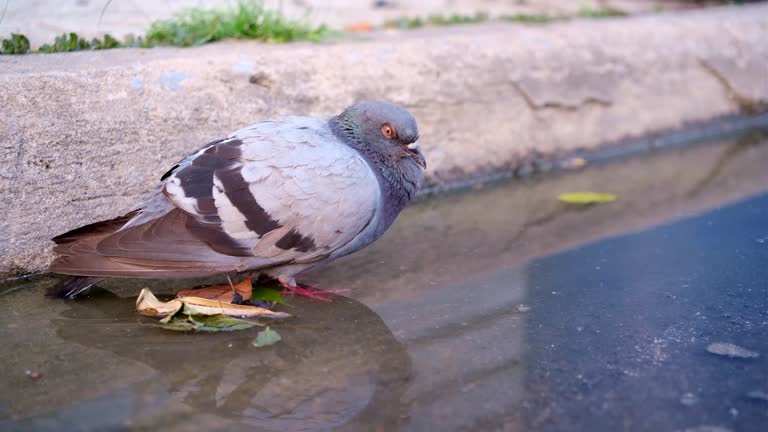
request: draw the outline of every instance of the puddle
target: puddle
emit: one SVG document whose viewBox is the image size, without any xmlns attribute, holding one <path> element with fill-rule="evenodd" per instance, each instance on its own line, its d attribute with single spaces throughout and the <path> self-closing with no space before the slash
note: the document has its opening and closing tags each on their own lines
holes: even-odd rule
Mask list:
<svg viewBox="0 0 768 432">
<path fill-rule="evenodd" d="M 325 430 L 344 425 L 358 431 L 371 422 L 395 430 L 407 408 L 400 403 L 412 371 L 407 351 L 377 315 L 367 307 L 351 299 L 338 298 L 333 305 L 293 301 L 292 311 L 303 318 L 276 326 L 284 339 L 274 346 L 257 348 L 252 345 L 259 329 L 214 334 L 206 333 L 178 334 L 143 324 L 134 312 L 134 298 L 120 298 L 102 290 L 74 303 L 41 300 L 38 286 L 17 293 L 3 302 L 0 332 L 4 341 L 3 360 L 8 367 L 2 378 L 4 389 L 20 389 L 14 395 L 4 391 L 1 429 L 48 430 L 97 430 L 126 427 L 212 430 L 251 426 L 267 431 L 302 430 Z M 27 376 L 25 369 L 42 374 L 37 380 Z"/>
<path fill-rule="evenodd" d="M 143 325 L 132 307 L 140 286 L 171 292 L 184 284 L 113 280 L 76 303 L 47 300 L 41 294 L 53 279 L 42 277 L 0 286 L 0 363 L 0 430 L 312 430 L 511 430 L 712 430 L 759 431 L 768 421 L 768 402 L 758 396 L 768 392 L 768 174 L 768 140 L 757 132 L 726 141 L 673 150 L 541 179 L 503 183 L 423 201 L 409 208 L 380 243 L 307 276 L 325 288 L 350 288 L 350 296 L 329 304 L 292 299 L 286 310 L 298 317 L 275 326 L 284 339 L 275 345 L 258 349 L 251 344 L 259 328 L 230 333 L 178 334 Z M 557 202 L 557 194 L 581 190 L 615 193 L 617 202 L 577 209 Z M 750 356 L 714 355 L 706 349 L 715 344 Z"/>
</svg>

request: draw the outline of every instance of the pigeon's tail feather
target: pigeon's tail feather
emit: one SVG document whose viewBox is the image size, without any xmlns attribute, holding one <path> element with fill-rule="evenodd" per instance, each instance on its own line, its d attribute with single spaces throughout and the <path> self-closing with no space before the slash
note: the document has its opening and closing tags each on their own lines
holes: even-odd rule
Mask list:
<svg viewBox="0 0 768 432">
<path fill-rule="evenodd" d="M 52 240 L 58 245 L 73 243 L 84 238 L 109 235 L 113 233 L 119 229 L 138 214 L 140 210 L 135 210 L 125 215 L 112 219 L 94 223 L 77 228 L 53 238 Z"/>
<path fill-rule="evenodd" d="M 48 288 L 46 294 L 49 297 L 67 299 L 72 299 L 77 295 L 105 278 L 100 277 L 78 276 L 73 276 L 65 279 L 55 285 Z"/>
</svg>

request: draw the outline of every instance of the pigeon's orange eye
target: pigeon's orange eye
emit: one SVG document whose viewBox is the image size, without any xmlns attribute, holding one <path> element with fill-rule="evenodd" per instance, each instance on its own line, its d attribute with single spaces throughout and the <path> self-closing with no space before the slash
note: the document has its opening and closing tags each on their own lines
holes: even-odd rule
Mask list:
<svg viewBox="0 0 768 432">
<path fill-rule="evenodd" d="M 394 139 L 396 135 L 394 130 L 389 124 L 385 124 L 381 127 L 381 131 L 384 136 L 388 139 Z"/>
</svg>

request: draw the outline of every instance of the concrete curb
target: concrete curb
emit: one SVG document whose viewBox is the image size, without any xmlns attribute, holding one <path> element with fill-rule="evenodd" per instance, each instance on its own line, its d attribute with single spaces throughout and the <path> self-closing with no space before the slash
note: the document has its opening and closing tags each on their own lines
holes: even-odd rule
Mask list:
<svg viewBox="0 0 768 432">
<path fill-rule="evenodd" d="M 482 174 L 508 170 L 532 155 L 553 156 L 733 114 L 764 111 L 768 95 L 768 4 L 615 20 L 574 22 L 541 27 L 502 24 L 377 35 L 370 40 L 318 45 L 267 46 L 255 43 L 223 43 L 192 49 L 123 50 L 0 58 L 0 188 L 5 216 L 0 226 L 0 269 L 43 270 L 49 260 L 49 237 L 78 225 L 114 216 L 130 209 L 169 166 L 200 144 L 258 120 L 285 114 L 331 115 L 358 98 L 383 98 L 406 105 L 419 119 L 423 146 L 430 163 L 429 184 L 440 185 Z"/>
</svg>

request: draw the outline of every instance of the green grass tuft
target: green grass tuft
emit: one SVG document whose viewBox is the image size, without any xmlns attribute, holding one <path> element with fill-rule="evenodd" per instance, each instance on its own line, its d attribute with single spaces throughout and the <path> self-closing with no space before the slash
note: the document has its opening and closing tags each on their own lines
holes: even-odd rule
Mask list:
<svg viewBox="0 0 768 432">
<path fill-rule="evenodd" d="M 0 53 L 5 54 L 24 54 L 30 50 L 30 45 L 29 41 L 27 37 L 21 34 L 12 33 L 11 38 L 2 40 L 2 48 L 0 51 Z"/>
<path fill-rule="evenodd" d="M 499 18 L 504 21 L 508 21 L 525 23 L 536 24 L 542 24 L 550 22 L 557 18 L 542 14 L 518 14 L 516 15 L 505 15 Z"/>
<path fill-rule="evenodd" d="M 597 9 L 586 6 L 581 8 L 578 14 L 578 17 L 583 18 L 593 19 L 600 18 L 623 17 L 627 15 L 626 13 L 622 11 L 617 9 L 607 8 L 597 8 Z"/>
<path fill-rule="evenodd" d="M 94 38 L 89 41 L 73 32 L 60 36 L 56 38 L 53 44 L 43 44 L 38 50 L 38 52 L 47 53 L 66 52 L 86 50 L 93 50 L 110 49 L 123 47 L 123 44 L 107 33 L 102 39 Z"/>
<path fill-rule="evenodd" d="M 462 15 L 454 14 L 449 16 L 441 15 L 433 15 L 428 18 L 427 21 L 430 25 L 439 26 L 445 26 L 461 24 L 468 24 L 484 22 L 488 20 L 488 15 L 484 13 L 477 13 L 474 15 Z"/>
<path fill-rule="evenodd" d="M 240 1 L 235 8 L 218 10 L 206 10 L 192 9 L 183 11 L 170 20 L 158 21 L 152 24 L 144 37 L 137 40 L 140 46 L 172 45 L 186 47 L 199 45 L 228 38 L 261 40 L 268 42 L 287 42 L 301 40 L 318 41 L 328 32 L 325 26 L 313 27 L 301 22 L 288 20 L 279 12 L 265 9 L 261 1 L 253 0 Z"/>
<path fill-rule="evenodd" d="M 49 53 L 134 47 L 147 48 L 162 45 L 186 47 L 195 46 L 228 38 L 251 39 L 277 43 L 301 40 L 318 41 L 329 33 L 328 29 L 324 26 L 313 27 L 301 22 L 288 20 L 278 11 L 271 11 L 264 8 L 261 0 L 241 0 L 236 7 L 224 10 L 209 10 L 191 9 L 180 12 L 174 19 L 154 22 L 144 36 L 128 35 L 123 43 L 108 34 L 101 39 L 97 38 L 88 40 L 73 32 L 61 35 L 51 44 L 43 44 L 37 52 Z M 12 34 L 11 38 L 2 40 L 2 54 L 24 54 L 30 50 L 30 43 L 24 35 Z"/>
<path fill-rule="evenodd" d="M 474 15 L 461 15 L 457 14 L 449 15 L 432 15 L 425 19 L 418 17 L 413 18 L 403 17 L 387 21 L 384 23 L 383 27 L 388 28 L 411 29 L 420 28 L 426 26 L 446 26 L 477 23 L 484 22 L 489 20 L 489 15 L 479 12 Z"/>
<path fill-rule="evenodd" d="M 88 41 L 73 32 L 65 34 L 55 38 L 54 44 L 45 44 L 40 47 L 38 51 L 45 53 L 66 52 L 91 49 Z"/>
<path fill-rule="evenodd" d="M 460 24 L 477 23 L 489 21 L 490 17 L 484 13 L 478 13 L 474 15 L 433 15 L 424 20 L 418 17 L 414 18 L 401 17 L 399 19 L 387 21 L 384 25 L 385 28 L 389 28 L 412 29 L 427 26 L 447 26 Z M 587 18 L 592 19 L 627 16 L 625 12 L 615 9 L 603 8 L 595 9 L 585 6 L 575 16 L 552 16 L 544 14 L 526 14 L 504 15 L 497 18 L 498 20 L 531 24 L 544 24 L 557 21 L 567 21 L 573 18 Z"/>
<path fill-rule="evenodd" d="M 109 49 L 120 48 L 125 45 L 113 37 L 109 34 L 105 34 L 102 40 L 95 38 L 91 41 L 91 49 L 98 50 Z"/>
<path fill-rule="evenodd" d="M 418 17 L 412 18 L 402 17 L 392 20 L 386 21 L 383 26 L 386 28 L 413 29 L 423 27 L 425 24 L 424 20 Z"/>
<path fill-rule="evenodd" d="M 508 15 L 500 17 L 501 20 L 506 21 L 534 24 L 544 24 L 559 21 L 567 21 L 575 18 L 590 19 L 594 19 L 618 17 L 623 17 L 628 14 L 618 9 L 604 8 L 592 8 L 585 5 L 577 14 L 572 16 L 568 15 L 557 16 L 553 16 L 541 14 L 526 14 Z"/>
</svg>

